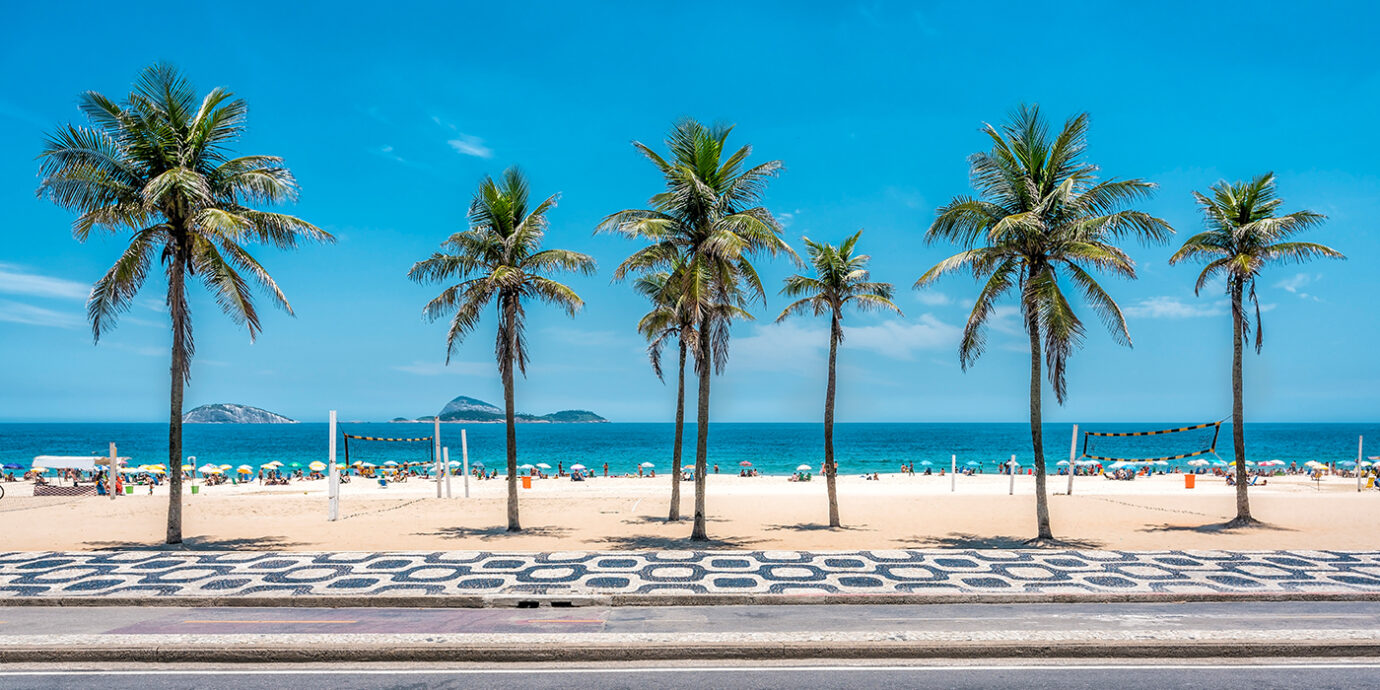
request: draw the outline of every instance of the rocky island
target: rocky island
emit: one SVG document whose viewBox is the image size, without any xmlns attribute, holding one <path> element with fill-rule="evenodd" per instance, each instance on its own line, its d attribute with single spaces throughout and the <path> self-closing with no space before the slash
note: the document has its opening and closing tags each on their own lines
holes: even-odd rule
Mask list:
<svg viewBox="0 0 1380 690">
<path fill-rule="evenodd" d="M 505 418 L 503 409 L 481 400 L 465 396 L 459 396 L 448 402 L 437 415 L 418 418 L 414 421 L 399 417 L 391 420 L 395 422 L 413 421 L 428 422 L 438 419 L 443 422 L 467 422 L 472 423 L 503 422 Z M 517 423 L 604 423 L 608 420 L 593 412 L 585 410 L 561 410 L 550 414 L 538 415 L 519 413 L 514 416 Z"/>
<path fill-rule="evenodd" d="M 183 423 L 237 423 L 268 424 L 287 424 L 298 423 L 297 421 L 275 413 L 251 406 L 228 403 L 220 403 L 199 406 L 185 413 L 183 417 Z"/>
</svg>

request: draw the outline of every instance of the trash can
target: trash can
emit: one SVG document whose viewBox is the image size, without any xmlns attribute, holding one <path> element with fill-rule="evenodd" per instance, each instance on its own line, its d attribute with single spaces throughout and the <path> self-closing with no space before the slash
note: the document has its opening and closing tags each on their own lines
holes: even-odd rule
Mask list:
<svg viewBox="0 0 1380 690">
<path fill-rule="evenodd" d="M 195 494 L 194 495 L 199 493 L 199 488 L 201 488 L 197 485 L 192 485 L 190 488 L 191 494 Z"/>
<path fill-rule="evenodd" d="M 125 493 L 128 495 L 132 495 L 134 492 L 134 487 L 131 485 L 127 485 L 123 488 L 125 488 Z"/>
<path fill-rule="evenodd" d="M 526 489 L 530 489 L 532 485 L 532 477 L 528 476 L 521 477 L 522 484 L 522 488 Z"/>
<path fill-rule="evenodd" d="M 1187 489 L 1191 489 L 1195 488 L 1195 483 L 1196 475 L 1192 474 L 1184 474 L 1185 488 Z"/>
</svg>

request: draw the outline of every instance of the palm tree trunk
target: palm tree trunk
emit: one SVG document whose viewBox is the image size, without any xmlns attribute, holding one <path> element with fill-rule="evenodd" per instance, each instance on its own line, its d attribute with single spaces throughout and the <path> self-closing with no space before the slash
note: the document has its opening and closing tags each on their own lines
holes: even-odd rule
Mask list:
<svg viewBox="0 0 1380 690">
<path fill-rule="evenodd" d="M 507 506 L 508 532 L 522 531 L 519 519 L 516 435 L 515 430 L 515 416 L 514 365 L 516 357 L 515 326 L 516 313 L 514 298 L 510 298 L 505 302 L 503 323 L 504 337 L 508 345 L 505 360 L 501 365 L 504 390 L 505 409 L 507 466 Z"/>
<path fill-rule="evenodd" d="M 830 348 L 828 366 L 828 377 L 824 416 L 824 471 L 827 487 L 829 510 L 829 526 L 833 528 L 840 527 L 840 521 L 836 489 L 836 468 L 834 456 L 833 431 L 836 387 L 836 356 L 842 328 L 836 311 L 832 320 L 830 336 Z"/>
<path fill-rule="evenodd" d="M 1038 324 L 1030 317 L 1027 326 L 1030 342 L 1031 371 L 1030 378 L 1030 420 L 1034 459 L 1034 467 L 1036 483 L 1036 496 L 1038 540 L 1053 540 L 1046 489 L 1045 466 L 1042 437 L 1042 414 L 1041 349 Z M 1016 471 L 1012 466 L 1011 471 Z"/>
<path fill-rule="evenodd" d="M 707 541 L 705 502 L 710 383 L 712 371 L 710 317 L 706 315 L 700 319 L 699 329 L 697 365 L 698 382 L 697 431 L 697 443 L 695 465 L 695 513 L 691 539 L 695 541 Z"/>
<path fill-rule="evenodd" d="M 1232 371 L 1233 405 L 1233 446 L 1236 463 L 1236 492 L 1237 514 L 1230 524 L 1239 525 L 1251 524 L 1255 522 L 1250 512 L 1248 497 L 1248 479 L 1246 469 L 1246 452 L 1244 440 L 1243 377 L 1243 353 L 1244 323 L 1243 286 L 1240 281 L 1233 281 L 1231 292 L 1231 311 L 1233 322 L 1233 356 Z"/>
<path fill-rule="evenodd" d="M 683 338 L 678 338 L 679 344 L 679 358 L 677 404 L 675 422 L 673 458 L 673 463 L 671 475 L 671 499 L 668 520 L 673 522 L 680 520 L 680 491 L 683 435 L 685 399 L 685 368 L 687 357 L 687 346 Z"/>
<path fill-rule="evenodd" d="M 173 336 L 170 371 L 171 375 L 168 473 L 169 483 L 169 500 L 167 518 L 166 544 L 182 544 L 182 440 L 184 389 L 188 368 L 186 344 L 186 322 L 188 318 L 185 297 L 185 258 L 181 251 L 174 250 L 170 269 L 167 301 L 172 324 Z"/>
</svg>

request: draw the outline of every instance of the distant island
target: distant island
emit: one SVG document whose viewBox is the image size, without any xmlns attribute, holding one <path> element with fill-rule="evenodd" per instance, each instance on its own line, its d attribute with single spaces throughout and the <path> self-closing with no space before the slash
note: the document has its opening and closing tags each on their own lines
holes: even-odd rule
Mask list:
<svg viewBox="0 0 1380 690">
<path fill-rule="evenodd" d="M 503 422 L 506 418 L 502 409 L 484 401 L 465 396 L 459 396 L 450 401 L 437 415 L 421 417 L 414 420 L 402 417 L 393 418 L 392 422 L 431 422 L 438 419 L 443 422 L 461 422 L 478 423 Z M 544 415 L 536 415 L 521 413 L 514 415 L 518 423 L 605 423 L 609 420 L 593 412 L 585 410 L 563 410 Z"/>
<path fill-rule="evenodd" d="M 299 422 L 281 415 L 251 406 L 229 403 L 218 403 L 199 406 L 185 413 L 183 417 L 183 423 L 210 423 L 292 424 Z"/>
</svg>

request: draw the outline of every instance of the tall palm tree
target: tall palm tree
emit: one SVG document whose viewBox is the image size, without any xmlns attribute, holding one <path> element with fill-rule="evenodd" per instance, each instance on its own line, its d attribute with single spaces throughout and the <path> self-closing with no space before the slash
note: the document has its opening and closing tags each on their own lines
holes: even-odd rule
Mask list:
<svg viewBox="0 0 1380 690">
<path fill-rule="evenodd" d="M 170 64 L 156 64 L 144 69 L 123 104 L 90 90 L 78 102 L 90 126 L 66 125 L 48 136 L 41 154 L 39 196 L 80 214 L 72 226 L 75 238 L 84 243 L 93 232 L 131 233 L 129 244 L 112 268 L 95 283 L 86 306 L 95 341 L 112 328 L 143 285 L 157 256 L 167 278 L 166 300 L 172 327 L 169 445 L 169 503 L 166 543 L 182 542 L 182 413 L 184 384 L 189 381 L 194 345 L 186 288 L 188 278 L 200 278 L 227 316 L 247 329 L 252 340 L 262 329 L 249 283 L 262 287 L 277 306 L 292 314 L 288 301 L 266 269 L 243 246 L 255 242 L 286 249 L 303 240 L 331 242 L 333 236 L 296 217 L 249 207 L 297 200 L 298 184 L 280 157 L 259 155 L 232 157 L 230 148 L 244 130 L 248 104 L 220 87 L 199 98 L 190 83 Z"/>
<path fill-rule="evenodd" d="M 726 145 L 732 126 L 707 127 L 689 119 L 678 122 L 667 136 L 668 160 L 638 141 L 632 145 L 662 173 L 666 190 L 651 197 L 650 208 L 619 211 L 605 218 L 597 229 L 646 240 L 651 244 L 629 256 L 618 269 L 616 277 L 635 272 L 664 268 L 684 256 L 686 278 L 679 282 L 682 307 L 692 315 L 698 334 L 713 334 L 727 327 L 724 315 L 716 311 L 716 303 L 743 307 L 749 298 L 766 298 L 752 259 L 759 254 L 793 253 L 780 236 L 781 226 L 760 202 L 769 179 L 779 174 L 783 163 L 774 160 L 744 169 L 751 147 L 746 145 L 729 154 Z M 727 355 L 727 330 L 723 330 L 723 350 L 714 352 L 715 337 L 698 337 L 694 353 L 698 378 L 697 438 L 695 474 L 696 502 L 692 540 L 708 540 L 705 524 L 705 490 L 711 369 L 722 366 Z"/>
<path fill-rule="evenodd" d="M 834 456 L 833 432 L 835 405 L 837 349 L 844 338 L 842 323 L 844 307 L 850 304 L 862 309 L 890 309 L 900 315 L 901 311 L 891 300 L 895 290 L 891 283 L 869 282 L 870 274 L 867 268 L 870 256 L 853 253 L 863 231 L 859 230 L 837 247 L 803 238 L 807 248 L 807 259 L 816 272 L 814 276 L 792 275 L 786 279 L 782 294 L 798 299 L 786 307 L 776 320 L 781 322 L 791 315 L 809 310 L 816 316 L 829 315 L 831 319 L 829 359 L 824 415 L 824 473 L 827 485 L 830 528 L 840 526 L 836 488 L 837 465 Z"/>
<path fill-rule="evenodd" d="M 450 236 L 432 256 L 413 265 L 407 277 L 422 283 L 454 282 L 424 307 L 424 317 L 432 322 L 450 314 L 450 326 L 447 336 L 447 361 L 480 320 L 483 310 L 492 303 L 496 304 L 498 320 L 495 354 L 504 389 L 508 478 L 507 529 L 511 532 L 521 531 L 518 508 L 514 386 L 514 365 L 524 376 L 527 359 L 524 300 L 533 299 L 564 309 L 572 318 L 584 304 L 580 297 L 569 287 L 546 276 L 557 271 L 578 271 L 588 275 L 595 273 L 595 261 L 587 255 L 563 249 L 539 249 L 548 227 L 547 213 L 556 206 L 558 194 L 549 197 L 534 207 L 530 207 L 528 182 L 518 168 L 512 166 L 498 181 L 486 176 L 473 198 L 468 211 L 469 229 Z"/>
<path fill-rule="evenodd" d="M 926 236 L 927 241 L 947 240 L 967 249 L 937 264 L 918 279 L 916 289 L 931 283 L 944 274 L 965 269 L 984 282 L 968 319 L 960 341 L 959 356 L 965 370 L 985 351 L 985 328 L 992 317 L 997 299 L 1015 290 L 1030 351 L 1030 422 L 1037 492 L 1037 540 L 1053 540 L 1048 511 L 1041 420 L 1041 355 L 1048 367 L 1048 377 L 1060 405 L 1066 398 L 1065 369 L 1068 357 L 1081 345 L 1085 329 L 1063 292 L 1061 277 L 1073 285 L 1119 343 L 1130 347 L 1130 337 L 1121 310 L 1089 271 L 1100 270 L 1132 279 L 1136 277 L 1134 262 L 1114 242 L 1127 237 L 1162 242 L 1174 230 L 1163 220 L 1125 206 L 1148 197 L 1156 185 L 1139 179 L 1098 181 L 1096 166 L 1084 161 L 1088 120 L 1086 112 L 1070 118 L 1053 138 L 1037 106 L 1020 106 L 1002 128 L 983 127 L 993 144 L 991 151 L 970 156 L 971 179 L 978 197 L 957 197 L 940 209 Z"/>
<path fill-rule="evenodd" d="M 671 498 L 667 521 L 674 522 L 680 520 L 680 485 L 684 421 L 685 369 L 688 351 L 695 346 L 697 334 L 693 311 L 684 307 L 684 292 L 681 286 L 687 266 L 683 260 L 672 262 L 670 270 L 648 272 L 640 275 L 634 283 L 636 291 L 651 301 L 654 307 L 638 322 L 638 331 L 647 339 L 649 360 L 657 377 L 664 380 L 661 358 L 663 350 L 669 341 L 675 339 L 678 348 L 677 389 L 671 480 Z M 721 350 L 727 346 L 728 322 L 735 318 L 751 319 L 750 314 L 733 304 L 718 304 L 713 306 L 717 314 L 711 346 Z M 721 374 L 725 357 L 719 357 L 716 361 Z"/>
<path fill-rule="evenodd" d="M 1222 181 L 1211 187 L 1211 197 L 1194 191 L 1194 196 L 1203 214 L 1207 230 L 1188 238 L 1170 259 L 1172 265 L 1191 259 L 1207 262 L 1195 284 L 1195 295 L 1216 277 L 1225 276 L 1233 329 L 1232 390 L 1233 396 L 1233 441 L 1236 464 L 1237 515 L 1228 525 L 1243 526 L 1255 523 L 1249 509 L 1244 424 L 1242 369 L 1243 344 L 1250 340 L 1252 324 L 1244 301 L 1248 297 L 1255 307 L 1255 345 L 1258 353 L 1263 343 L 1259 303 L 1257 299 L 1256 280 L 1267 263 L 1302 263 L 1315 258 L 1346 258 L 1340 252 L 1321 244 L 1283 240 L 1325 222 L 1325 215 L 1306 210 L 1279 215 L 1283 200 L 1277 197 L 1274 173 L 1266 173 L 1246 182 L 1229 183 Z"/>
</svg>

